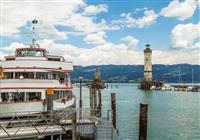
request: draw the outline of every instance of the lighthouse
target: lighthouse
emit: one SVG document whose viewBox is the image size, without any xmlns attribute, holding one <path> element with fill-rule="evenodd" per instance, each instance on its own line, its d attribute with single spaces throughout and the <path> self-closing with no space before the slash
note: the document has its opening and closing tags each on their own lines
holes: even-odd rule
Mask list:
<svg viewBox="0 0 200 140">
<path fill-rule="evenodd" d="M 152 63 L 151 59 L 152 55 L 152 50 L 150 49 L 150 45 L 148 44 L 145 45 L 144 56 L 144 81 L 147 82 L 153 81 L 152 80 Z"/>
</svg>

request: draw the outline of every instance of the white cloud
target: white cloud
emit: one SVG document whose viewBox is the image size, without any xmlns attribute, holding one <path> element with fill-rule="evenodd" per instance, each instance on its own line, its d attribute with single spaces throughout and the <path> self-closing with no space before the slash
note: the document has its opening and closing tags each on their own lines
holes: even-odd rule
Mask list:
<svg viewBox="0 0 200 140">
<path fill-rule="evenodd" d="M 60 31 L 57 30 L 53 25 L 49 24 L 40 24 L 40 26 L 38 28 L 38 35 L 43 38 L 50 39 L 58 40 L 67 39 L 67 33 Z"/>
<path fill-rule="evenodd" d="M 172 31 L 171 30 L 172 47 L 177 48 L 200 48 L 199 42 L 200 42 L 199 36 L 200 32 L 200 23 L 196 24 L 188 23 L 190 24 L 180 24 L 174 27 Z"/>
<path fill-rule="evenodd" d="M 169 17 L 175 17 L 179 19 L 180 20 L 184 20 L 189 18 L 192 17 L 197 7 L 197 1 L 195 0 L 186 0 L 182 2 L 179 2 L 179 0 L 175 0 L 173 1 L 166 7 L 162 9 L 160 13 L 162 16 Z"/>
<path fill-rule="evenodd" d="M 15 2 L 14 1 L 10 2 L 3 0 L 1 4 L 2 4 L 2 18 L 1 16 L 2 21 L 1 24 L 3 31 L 2 30 L 3 35 L 5 35 L 9 36 L 13 34 L 18 33 L 20 28 L 23 27 L 35 17 L 37 17 L 37 19 L 42 19 L 42 20 L 45 25 L 47 24 L 51 26 L 56 25 L 60 22 L 66 18 L 66 16 L 71 16 L 75 12 L 76 12 L 79 6 L 84 5 L 84 4 L 81 0 L 77 0 L 73 2 L 67 3 L 66 1 L 62 0 L 58 2 L 54 3 L 56 2 L 53 0 L 49 0 L 48 3 L 45 1 L 34 1 L 28 0 L 24 1 L 20 0 Z"/>
<path fill-rule="evenodd" d="M 92 5 L 87 6 L 84 10 L 85 14 L 88 15 L 94 15 L 98 14 L 102 12 L 107 12 L 108 10 L 108 9 L 107 5 L 103 4 L 100 4 L 96 6 Z"/>
<path fill-rule="evenodd" d="M 185 63 L 192 64 L 200 64 L 200 54 L 198 49 L 194 49 L 196 50 L 177 50 L 165 51 L 157 50 L 153 50 L 153 56 L 152 54 L 153 59 L 152 60 L 154 64 L 169 64 L 167 65 L 176 64 L 181 64 Z"/>
<path fill-rule="evenodd" d="M 156 22 L 157 17 L 158 19 L 158 14 L 155 13 L 154 10 L 147 9 L 145 10 L 144 11 L 144 16 L 142 17 L 136 18 L 132 17 L 131 13 L 122 13 L 121 15 L 122 19 L 114 20 L 112 22 L 113 25 L 118 25 L 122 28 L 126 27 L 130 28 L 133 27 L 137 27 L 142 28 L 147 27 Z"/>
<path fill-rule="evenodd" d="M 92 6 L 88 5 L 82 0 L 78 0 L 69 2 L 66 0 L 60 0 L 56 2 L 54 1 L 56 0 L 41 1 L 25 0 L 27 1 L 22 0 L 14 1 L 10 2 L 3 0 L 1 4 L 2 4 L 2 14 L 0 26 L 2 27 L 1 35 L 9 37 L 20 33 L 20 29 L 29 26 L 31 21 L 35 16 L 39 21 L 39 26 L 41 26 L 40 30 L 38 31 L 42 37 L 48 38 L 61 39 L 66 39 L 68 34 L 67 29 L 62 31 L 58 30 L 57 26 L 61 26 L 65 28 L 69 28 L 71 33 L 74 32 L 79 32 L 76 34 L 74 33 L 70 35 L 85 34 L 92 33 L 101 31 L 108 28 L 104 19 L 99 22 L 95 21 L 95 17 L 90 14 L 95 13 L 95 14 L 107 11 L 107 6 L 102 4 L 96 6 Z M 87 14 L 84 13 L 87 11 Z M 83 11 L 85 8 L 85 12 Z M 91 15 L 86 15 L 89 14 Z"/>
<path fill-rule="evenodd" d="M 139 51 L 131 49 L 128 49 L 125 44 L 121 43 L 121 44 L 106 43 L 101 45 L 99 45 L 93 48 L 79 48 L 75 46 L 68 44 L 58 44 L 56 43 L 52 40 L 43 40 L 39 42 L 41 47 L 43 47 L 47 48 L 50 53 L 51 54 L 64 56 L 67 61 L 72 61 L 74 65 L 85 65 L 83 66 L 90 65 L 111 64 L 118 64 L 116 65 L 125 64 L 144 64 L 143 51 Z M 153 64 L 177 64 L 181 63 L 200 64 L 199 60 L 200 56 L 199 51 L 198 49 L 194 49 L 189 51 L 187 50 L 173 50 L 169 51 L 153 50 Z M 9 46 L 3 48 L 4 55 L 13 53 L 14 48 L 19 47 L 24 47 L 24 45 L 19 43 L 13 43 Z"/>
<path fill-rule="evenodd" d="M 148 26 L 156 22 L 154 21 L 157 19 L 158 15 L 152 10 L 145 10 L 144 13 L 144 17 L 140 18 L 136 20 L 136 24 L 137 24 L 139 28 L 144 28 L 142 27 Z"/>
<path fill-rule="evenodd" d="M 67 26 L 72 28 L 76 31 L 82 32 L 86 34 L 91 33 L 98 32 L 103 30 L 107 28 L 106 22 L 103 20 L 99 23 L 95 23 L 94 21 L 94 17 L 89 17 L 83 14 L 79 13 L 74 13 L 73 16 L 71 16 L 65 19 L 62 23 L 63 26 Z"/>
<path fill-rule="evenodd" d="M 144 8 L 139 8 L 135 9 L 134 13 L 136 14 L 136 13 L 141 11 L 148 10 L 148 8 L 146 7 L 142 7 Z"/>
<path fill-rule="evenodd" d="M 130 48 L 134 48 L 137 47 L 137 46 L 139 42 L 140 41 L 132 36 L 127 36 L 121 39 L 121 40 L 127 43 L 127 44 Z"/>
<path fill-rule="evenodd" d="M 98 45 L 106 43 L 106 40 L 105 40 L 107 37 L 106 33 L 102 31 L 100 32 L 95 33 L 91 34 L 88 34 L 84 39 L 84 40 L 87 44 L 91 44 Z"/>
</svg>

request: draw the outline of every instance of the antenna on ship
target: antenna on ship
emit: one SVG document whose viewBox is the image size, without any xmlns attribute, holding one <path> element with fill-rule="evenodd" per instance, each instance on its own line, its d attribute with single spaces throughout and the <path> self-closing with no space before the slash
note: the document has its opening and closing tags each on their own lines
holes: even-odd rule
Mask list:
<svg viewBox="0 0 200 140">
<path fill-rule="evenodd" d="M 36 38 L 35 40 L 36 36 L 36 26 L 38 23 L 38 21 L 35 17 L 33 21 L 32 19 L 32 25 L 33 37 L 32 42 L 30 46 L 32 48 L 39 47 L 39 46 L 36 42 Z"/>
</svg>

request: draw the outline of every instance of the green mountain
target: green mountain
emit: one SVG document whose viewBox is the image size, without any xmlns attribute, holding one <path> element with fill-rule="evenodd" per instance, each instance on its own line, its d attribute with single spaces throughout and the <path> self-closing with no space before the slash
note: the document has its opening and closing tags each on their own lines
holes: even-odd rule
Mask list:
<svg viewBox="0 0 200 140">
<path fill-rule="evenodd" d="M 198 82 L 199 84 L 200 80 L 200 65 L 181 64 L 178 64 L 174 65 L 153 65 L 153 79 L 157 81 L 168 82 L 177 82 L 190 83 L 193 81 L 197 83 Z M 102 78 L 105 82 L 139 82 L 143 80 L 143 65 L 99 65 L 100 69 Z M 94 73 L 96 66 L 84 66 L 86 67 L 80 66 L 74 66 L 74 71 L 72 74 L 72 81 L 74 82 L 78 82 L 78 80 L 79 76 L 83 77 L 83 78 L 85 82 L 90 81 L 93 79 Z"/>
</svg>

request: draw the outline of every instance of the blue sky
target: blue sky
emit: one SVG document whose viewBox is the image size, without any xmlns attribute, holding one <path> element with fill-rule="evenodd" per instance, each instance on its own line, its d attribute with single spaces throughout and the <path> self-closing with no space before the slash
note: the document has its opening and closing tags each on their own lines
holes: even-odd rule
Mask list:
<svg viewBox="0 0 200 140">
<path fill-rule="evenodd" d="M 36 27 L 38 33 L 37 40 L 41 47 L 47 48 L 50 52 L 58 55 L 62 55 L 68 60 L 78 65 L 107 64 L 143 64 L 143 50 L 146 43 L 150 43 L 153 50 L 153 63 L 158 64 L 171 64 L 184 63 L 199 64 L 199 50 L 200 46 L 199 33 L 200 28 L 199 17 L 199 2 L 196 0 L 178 0 L 170 1 L 166 0 L 162 1 L 158 0 L 128 0 L 122 1 L 112 0 L 108 1 L 96 0 L 90 0 L 86 1 L 78 0 L 74 1 L 66 0 L 55 1 L 55 0 L 34 1 L 26 0 L 25 1 L 19 0 L 17 2 L 12 0 L 1 0 L 1 56 L 12 54 L 15 48 L 24 46 L 29 43 L 32 37 L 30 33 L 31 26 L 30 21 L 36 17 L 40 23 Z"/>
</svg>

